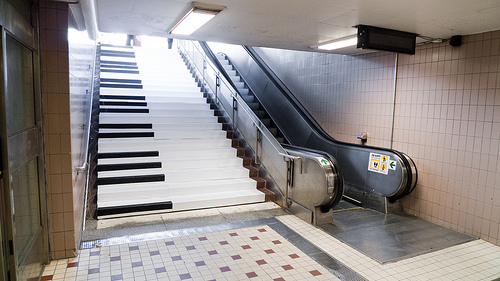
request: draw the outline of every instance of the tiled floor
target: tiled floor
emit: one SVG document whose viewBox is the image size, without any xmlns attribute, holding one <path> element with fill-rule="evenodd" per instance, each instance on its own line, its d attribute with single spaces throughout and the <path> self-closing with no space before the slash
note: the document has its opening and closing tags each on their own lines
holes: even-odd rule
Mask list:
<svg viewBox="0 0 500 281">
<path fill-rule="evenodd" d="M 52 280 L 230 280 L 241 280 L 245 279 L 260 280 L 338 280 L 333 274 L 309 257 L 267 225 L 210 233 L 146 241 L 82 250 L 78 258 L 54 262 L 46 268 L 44 275 L 52 276 Z"/>
<path fill-rule="evenodd" d="M 42 280 L 340 280 L 493 280 L 500 277 L 500 248 L 482 240 L 477 240 L 430 253 L 392 263 L 380 264 L 327 234 L 320 229 L 306 223 L 292 215 L 284 215 L 274 218 L 262 219 L 247 223 L 221 225 L 219 228 L 191 228 L 184 231 L 163 232 L 155 239 L 148 238 L 144 241 L 133 242 L 141 236 L 131 236 L 126 240 L 110 240 L 100 246 L 82 250 L 77 258 L 54 261 L 47 266 Z"/>
</svg>

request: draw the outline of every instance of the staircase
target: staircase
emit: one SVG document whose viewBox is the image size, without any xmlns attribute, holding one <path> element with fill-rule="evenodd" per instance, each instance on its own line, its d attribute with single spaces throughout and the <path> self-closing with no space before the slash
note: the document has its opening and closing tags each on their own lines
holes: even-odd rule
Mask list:
<svg viewBox="0 0 500 281">
<path fill-rule="evenodd" d="M 249 164 L 242 156 L 242 150 L 231 147 L 236 143 L 229 138 L 231 133 L 223 130 L 223 125 L 188 70 L 176 50 L 137 47 L 131 48 L 101 45 L 101 78 L 98 153 L 97 210 L 98 218 L 103 218 L 161 212 L 179 211 L 260 202 L 265 201 L 265 194 L 257 189 L 258 180 L 254 170 L 243 167 Z"/>
<path fill-rule="evenodd" d="M 287 142 L 280 130 L 277 127 L 263 107 L 260 103 L 257 98 L 248 87 L 238 73 L 234 68 L 230 61 L 225 54 L 221 53 L 217 54 L 217 58 L 228 74 L 233 83 L 242 97 L 250 108 L 261 121 L 264 125 L 276 139 L 279 143 L 287 143 Z"/>
</svg>

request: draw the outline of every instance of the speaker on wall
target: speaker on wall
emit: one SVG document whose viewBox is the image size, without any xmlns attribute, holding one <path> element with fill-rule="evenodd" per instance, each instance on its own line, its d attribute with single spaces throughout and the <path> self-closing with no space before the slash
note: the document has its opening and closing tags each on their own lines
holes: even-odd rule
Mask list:
<svg viewBox="0 0 500 281">
<path fill-rule="evenodd" d="M 455 47 L 460 46 L 461 46 L 462 40 L 462 36 L 460 35 L 456 35 L 451 37 L 449 43 L 450 45 Z"/>
<path fill-rule="evenodd" d="M 363 25 L 357 25 L 358 30 L 357 37 L 358 39 L 357 48 L 372 49 L 395 52 L 410 54 L 415 54 L 416 38 L 418 34 L 395 30 Z"/>
</svg>

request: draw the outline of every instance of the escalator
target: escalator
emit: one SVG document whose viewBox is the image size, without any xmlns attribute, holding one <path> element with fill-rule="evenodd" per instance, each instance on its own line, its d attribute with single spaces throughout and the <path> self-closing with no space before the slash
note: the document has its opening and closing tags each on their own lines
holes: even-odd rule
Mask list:
<svg viewBox="0 0 500 281">
<path fill-rule="evenodd" d="M 417 178 L 417 171 L 414 163 L 410 157 L 403 153 L 391 149 L 346 143 L 338 141 L 328 135 L 300 103 L 290 91 L 262 59 L 252 47 L 211 45 L 201 42 L 202 47 L 207 55 L 225 77 L 233 83 L 233 87 L 242 89 L 241 84 L 251 92 L 252 92 L 259 104 L 259 110 L 263 110 L 277 128 L 285 140 L 291 145 L 308 148 L 327 153 L 337 160 L 342 171 L 345 187 L 345 195 L 366 207 L 386 212 L 386 200 L 393 202 L 411 193 L 416 186 Z M 236 71 L 239 81 L 235 81 L 234 75 L 227 71 Z M 229 64 L 221 62 L 220 57 L 229 60 Z"/>
</svg>

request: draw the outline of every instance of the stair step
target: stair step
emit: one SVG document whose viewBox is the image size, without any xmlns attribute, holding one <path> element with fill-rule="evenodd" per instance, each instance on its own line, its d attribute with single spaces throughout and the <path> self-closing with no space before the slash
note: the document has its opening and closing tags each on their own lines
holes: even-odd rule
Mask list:
<svg viewBox="0 0 500 281">
<path fill-rule="evenodd" d="M 239 191 L 238 193 L 232 192 L 217 193 L 204 195 L 205 196 L 196 195 L 172 197 L 173 207 L 172 211 L 179 211 L 193 209 L 198 209 L 218 207 L 225 206 L 245 204 L 256 203 L 265 201 L 265 194 L 257 190 L 247 190 L 245 191 Z"/>
<path fill-rule="evenodd" d="M 257 190 L 253 191 L 246 191 L 237 193 L 231 192 L 184 196 L 179 196 L 169 197 L 172 199 L 162 201 L 162 197 L 158 196 L 156 201 L 151 200 L 150 196 L 143 196 L 147 198 L 139 198 L 135 197 L 133 200 L 129 201 L 124 200 L 120 202 L 112 202 L 118 205 L 98 205 L 98 219 L 109 218 L 120 216 L 149 214 L 150 213 L 156 213 L 210 208 L 235 205 L 255 203 L 264 202 L 265 198 L 265 194 Z M 133 211 L 135 206 L 139 206 L 135 212 Z M 113 210 L 121 210 L 117 212 L 111 212 Z M 136 202 L 143 202 L 141 205 Z M 105 212 L 105 210 L 111 210 L 111 211 Z M 153 208 L 157 206 L 161 208 Z"/>
<path fill-rule="evenodd" d="M 161 202 L 156 202 L 140 204 L 133 203 L 130 205 L 124 205 L 104 207 L 99 207 L 98 205 L 97 212 L 98 219 L 115 217 L 119 216 L 122 217 L 126 215 L 131 215 L 153 213 L 159 213 L 167 211 L 171 211 L 172 207 L 172 201 L 159 201 Z"/>
<path fill-rule="evenodd" d="M 150 123 L 122 123 L 118 124 L 100 123 L 102 124 L 98 124 L 99 130 L 100 131 L 115 132 L 128 130 L 133 129 L 136 131 L 143 130 L 143 131 L 148 130 L 152 130 L 154 126 Z"/>
<path fill-rule="evenodd" d="M 189 110 L 196 111 L 212 111 L 210 108 L 210 104 L 207 104 L 205 98 L 198 98 L 198 100 L 192 100 L 189 103 L 185 102 L 184 103 L 180 102 L 131 102 L 125 101 L 115 102 L 105 101 L 101 102 L 100 108 L 148 108 L 151 114 L 155 114 L 156 111 L 161 112 L 168 110 L 176 110 L 185 111 Z"/>
<path fill-rule="evenodd" d="M 98 165 L 98 173 L 104 177 L 109 176 L 116 176 L 123 175 L 119 173 L 129 173 L 129 175 L 149 174 L 172 170 L 186 170 L 203 169 L 208 167 L 215 168 L 238 167 L 243 167 L 243 159 L 236 157 L 226 157 L 224 158 L 214 158 L 198 159 L 194 160 L 190 159 L 185 160 L 181 159 L 166 161 L 155 161 L 147 162 L 141 159 L 141 161 L 128 163 L 128 161 L 121 160 L 116 160 L 117 163 L 113 164 L 102 164 Z"/>
<path fill-rule="evenodd" d="M 193 161 L 196 161 L 200 159 L 208 159 L 217 157 L 226 158 L 233 157 L 237 156 L 237 150 L 233 148 L 225 148 L 217 148 L 209 150 L 205 149 L 184 149 L 160 150 L 160 155 L 156 157 L 151 157 L 155 160 L 152 161 L 162 161 L 182 160 L 189 159 Z M 148 162 L 152 160 L 146 160 L 141 157 L 131 157 L 126 159 L 106 158 L 98 158 L 98 164 L 106 164 L 129 163 Z"/>
<path fill-rule="evenodd" d="M 184 116 L 189 117 L 210 117 L 214 116 L 214 111 L 210 110 L 211 109 L 197 110 L 195 111 L 187 109 L 176 109 L 164 110 L 155 108 L 151 109 L 144 109 L 149 111 L 147 112 L 143 112 L 143 109 L 139 109 L 115 108 L 101 108 L 102 112 L 101 110 L 100 116 L 109 114 L 114 115 L 118 115 L 122 118 L 129 118 L 133 119 L 140 116 L 154 116 L 169 117 L 167 116 L 176 117 L 180 117 Z"/>
<path fill-rule="evenodd" d="M 99 152 L 98 155 L 98 159 L 108 159 L 127 158 L 138 158 L 151 157 L 155 157 L 159 156 L 159 151 L 133 151 L 131 152 Z"/>
<path fill-rule="evenodd" d="M 118 164 L 102 165 L 98 165 L 97 168 L 98 173 L 106 172 L 110 171 L 139 170 L 148 170 L 162 167 L 162 163 L 160 162 L 144 162 L 140 163 L 126 163 Z"/>
<path fill-rule="evenodd" d="M 195 139 L 173 140 L 168 140 L 156 141 L 151 139 L 131 140 L 113 140 L 105 139 L 103 140 L 99 140 L 99 152 L 129 152 L 149 150 L 167 150 L 190 149 L 208 150 L 213 149 L 222 149 L 235 150 L 231 146 L 231 139 L 211 139 L 205 140 Z"/>
<path fill-rule="evenodd" d="M 202 169 L 198 169 L 194 172 L 191 170 L 170 170 L 165 172 L 165 180 L 167 183 L 178 183 L 182 182 L 203 181 L 207 182 L 213 180 L 229 179 L 248 178 L 249 176 L 249 170 L 244 168 L 245 167 L 238 167 L 211 168 Z"/>
<path fill-rule="evenodd" d="M 165 175 L 163 174 L 154 174 L 150 175 L 144 175 L 124 176 L 118 177 L 98 178 L 97 180 L 97 184 L 98 186 L 105 185 L 109 185 L 124 184 L 129 183 L 150 182 L 155 182 L 164 181 L 165 179 Z"/>
<path fill-rule="evenodd" d="M 99 121 L 102 123 L 113 123 L 117 124 L 122 123 L 152 123 L 153 125 L 157 124 L 174 123 L 178 124 L 189 123 L 213 123 L 217 124 L 218 120 L 218 116 L 181 116 L 151 115 L 141 114 L 129 115 L 129 118 L 125 117 L 125 114 L 111 113 L 101 113 L 99 116 Z"/>
<path fill-rule="evenodd" d="M 256 190 L 257 186 L 257 180 L 246 178 L 220 179 L 219 180 L 205 181 L 178 182 L 172 183 L 165 182 L 145 183 L 110 185 L 99 187 L 99 195 L 107 195 L 106 202 L 117 200 L 107 194 L 115 194 L 120 193 L 125 195 L 121 198 L 118 198 L 121 200 L 139 191 L 143 193 L 156 194 L 161 193 L 169 197 L 196 194 L 205 194 L 223 192 L 238 192 L 248 190 Z"/>
<path fill-rule="evenodd" d="M 222 130 L 222 123 L 172 123 L 168 124 L 164 123 L 160 124 L 144 123 L 100 123 L 99 126 L 99 132 L 112 132 L 127 131 L 130 129 L 146 131 L 151 131 L 158 132 L 163 131 L 167 132 L 172 131 L 178 131 L 182 130 L 191 131 L 204 129 L 205 130 Z"/>
<path fill-rule="evenodd" d="M 221 130 L 185 130 L 183 131 L 160 131 L 156 132 L 154 137 L 156 140 L 183 139 L 226 139 L 226 132 Z"/>
<path fill-rule="evenodd" d="M 203 93 L 199 91 L 172 91 L 167 89 L 153 90 L 149 90 L 141 89 L 143 90 L 129 89 L 119 89 L 105 88 L 100 90 L 100 95 L 112 95 L 139 96 L 143 96 L 149 98 L 154 98 L 167 99 L 166 101 L 170 101 L 167 98 L 178 97 L 182 98 L 195 97 L 203 97 Z"/>
<path fill-rule="evenodd" d="M 98 137 L 99 139 L 110 138 L 151 138 L 155 137 L 155 133 L 153 132 L 132 132 L 128 131 L 126 132 L 105 132 L 101 133 L 101 132 L 98 133 Z"/>
<path fill-rule="evenodd" d="M 160 168 L 154 168 L 132 169 L 124 170 L 102 171 L 98 171 L 98 179 L 103 179 L 121 177 L 136 176 L 157 175 L 161 174 L 165 174 L 165 169 Z M 100 164 L 98 166 L 105 166 L 116 167 L 114 166 L 120 167 L 119 164 L 110 164 L 106 165 Z M 140 165 L 145 162 L 140 162 L 136 163 L 125 163 L 130 166 L 135 165 Z"/>
</svg>

